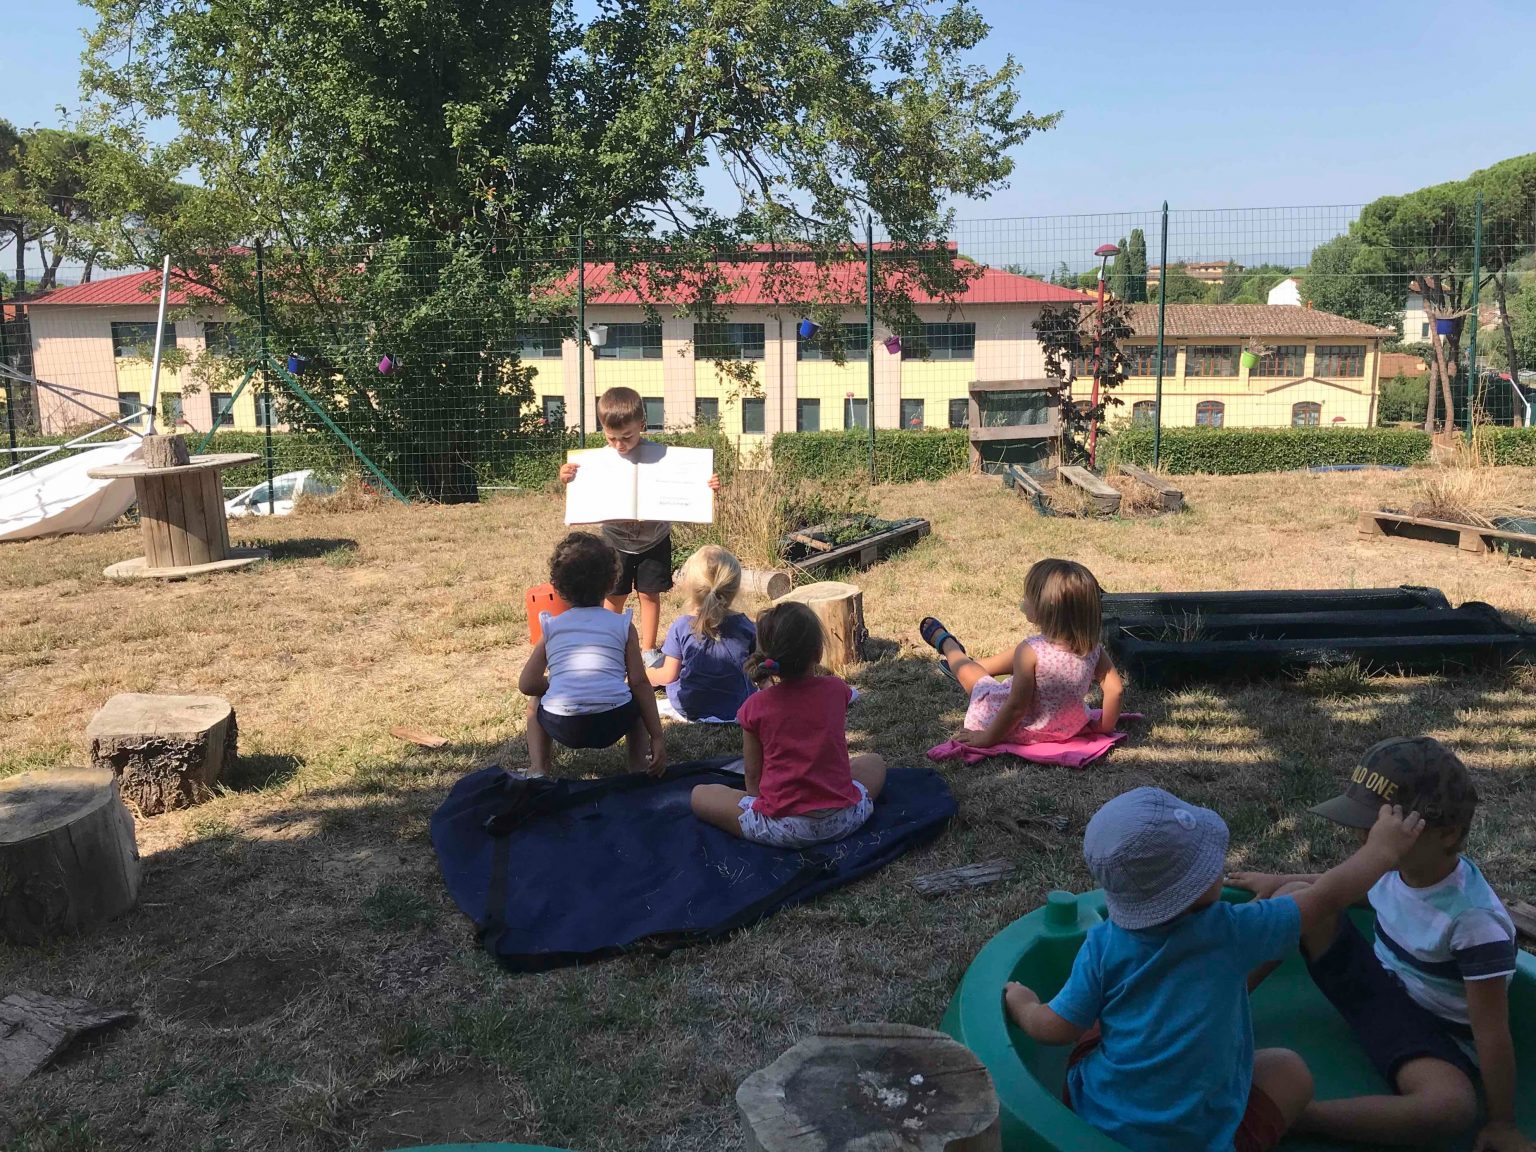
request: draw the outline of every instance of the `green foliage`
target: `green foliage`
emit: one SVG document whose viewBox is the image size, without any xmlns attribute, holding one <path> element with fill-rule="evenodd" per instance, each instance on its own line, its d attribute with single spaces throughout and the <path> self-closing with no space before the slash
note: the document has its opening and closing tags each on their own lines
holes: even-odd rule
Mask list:
<svg viewBox="0 0 1536 1152">
<path fill-rule="evenodd" d="M 1267 304 L 1269 290 L 1292 274 L 1290 269 L 1281 265 L 1266 264 L 1239 270 L 1230 264 L 1217 293 L 1219 303 L 1246 304 Z"/>
<path fill-rule="evenodd" d="M 1203 303 L 1207 301 L 1207 285 L 1190 275 L 1182 264 L 1172 264 L 1161 271 L 1159 283 L 1151 298 L 1156 299 L 1165 294 L 1168 303 Z"/>
<path fill-rule="evenodd" d="M 1527 275 L 1517 291 L 1507 297 L 1506 318 L 1514 348 L 1514 357 L 1519 369 L 1523 371 L 1536 370 L 1536 275 Z M 1510 358 L 1505 340 L 1490 341 L 1487 349 L 1489 362 L 1501 370 L 1508 371 Z"/>
<path fill-rule="evenodd" d="M 1129 240 L 1123 236 L 1118 243 L 1119 252 L 1110 262 L 1108 274 L 1110 292 L 1117 300 L 1130 301 L 1130 291 L 1131 261 L 1129 251 Z"/>
<path fill-rule="evenodd" d="M 969 469 L 969 438 L 966 429 L 933 429 L 919 431 L 877 430 L 875 436 L 876 480 L 881 483 L 900 483 L 921 480 L 934 480 Z M 773 468 L 792 476 L 821 481 L 842 481 L 866 479 L 869 475 L 869 439 L 866 431 L 838 431 L 778 433 L 772 439 Z"/>
<path fill-rule="evenodd" d="M 1381 381 L 1378 399 L 1378 424 L 1384 426 L 1406 423 L 1422 425 L 1426 415 L 1428 390 L 1428 379 L 1424 377 L 1410 377 L 1400 372 L 1389 379 Z"/>
<path fill-rule="evenodd" d="M 1139 303 L 1148 301 L 1147 278 L 1148 268 L 1145 232 L 1140 228 L 1136 228 L 1131 231 L 1127 244 L 1127 284 L 1125 298 L 1129 303 Z"/>
<path fill-rule="evenodd" d="M 1418 429 L 1347 429 L 1313 428 L 1258 429 L 1180 427 L 1162 429 L 1160 467 L 1173 474 L 1199 473 L 1229 475 L 1284 471 L 1320 465 L 1355 464 L 1412 465 L 1428 461 L 1431 438 Z M 1153 428 L 1133 427 L 1116 431 L 1109 439 L 1109 457 L 1147 466 L 1152 465 Z"/>
<path fill-rule="evenodd" d="M 1494 463 L 1500 465 L 1526 467 L 1536 467 L 1536 428 L 1518 428 L 1492 427 L 1483 429 L 1480 433 L 1489 449 Z"/>
<path fill-rule="evenodd" d="M 1119 296 L 1106 302 L 1101 313 L 1095 305 L 1044 305 L 1033 325 L 1044 359 L 1046 375 L 1054 381 L 1066 381 L 1070 367 L 1085 362 L 1098 365 L 1098 403 L 1061 403 L 1064 451 L 1086 459 L 1089 430 L 1094 423 L 1104 424 L 1112 409 L 1124 403 L 1113 393 L 1127 377 L 1127 363 L 1121 352 L 1124 342 L 1135 334 L 1129 319 L 1129 305 Z"/>
<path fill-rule="evenodd" d="M 1399 329 L 1407 285 L 1405 277 L 1389 275 L 1380 252 L 1370 251 L 1352 231 L 1327 242 L 1314 250 L 1302 282 L 1301 295 L 1317 309 L 1378 326 Z"/>
</svg>

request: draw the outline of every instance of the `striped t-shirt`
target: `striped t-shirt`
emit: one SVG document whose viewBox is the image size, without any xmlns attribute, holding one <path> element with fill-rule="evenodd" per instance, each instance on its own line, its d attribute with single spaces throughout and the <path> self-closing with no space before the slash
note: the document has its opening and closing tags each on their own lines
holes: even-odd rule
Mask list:
<svg viewBox="0 0 1536 1152">
<path fill-rule="evenodd" d="M 1413 1000 L 1443 1019 L 1465 1027 L 1469 1022 L 1465 982 L 1498 978 L 1511 979 L 1516 969 L 1517 947 L 1512 918 L 1474 863 L 1462 856 L 1455 870 L 1444 879 L 1426 888 L 1408 887 L 1396 870 L 1387 874 L 1372 887 L 1368 898 L 1377 916 L 1375 954 L 1386 969 L 1399 977 Z"/>
</svg>

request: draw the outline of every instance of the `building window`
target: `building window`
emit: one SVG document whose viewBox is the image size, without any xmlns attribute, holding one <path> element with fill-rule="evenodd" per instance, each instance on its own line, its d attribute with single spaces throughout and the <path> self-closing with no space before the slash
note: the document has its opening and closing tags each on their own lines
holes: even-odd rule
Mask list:
<svg viewBox="0 0 1536 1152">
<path fill-rule="evenodd" d="M 819 400 L 803 400 L 797 400 L 796 409 L 797 432 L 811 432 L 820 430 L 820 411 Z"/>
<path fill-rule="evenodd" d="M 1156 403 L 1152 401 L 1139 401 L 1132 404 L 1131 421 L 1133 426 L 1149 426 L 1155 423 L 1156 417 Z"/>
<path fill-rule="evenodd" d="M 763 434 L 765 430 L 765 399 L 760 398 L 742 398 L 741 404 L 742 434 Z"/>
<path fill-rule="evenodd" d="M 564 331 L 553 325 L 529 325 L 519 327 L 517 331 L 518 350 L 519 358 L 523 360 L 538 359 L 558 359 L 562 357 L 563 349 Z M 610 342 L 612 338 L 612 331 L 610 326 Z"/>
<path fill-rule="evenodd" d="M 1186 377 L 1236 377 L 1238 373 L 1239 348 L 1235 345 L 1221 345 L 1199 346 L 1192 345 L 1186 349 L 1185 370 Z"/>
<path fill-rule="evenodd" d="M 662 359 L 662 328 L 660 324 L 636 324 L 608 324 L 606 343 L 601 347 L 594 349 L 595 356 L 600 359 Z"/>
<path fill-rule="evenodd" d="M 135 417 L 140 414 L 141 405 L 141 395 L 137 392 L 119 392 L 118 397 L 118 408 L 119 418 Z"/>
<path fill-rule="evenodd" d="M 695 329 L 694 348 L 695 359 L 718 360 L 763 360 L 765 352 L 765 326 L 761 323 L 698 324 Z"/>
<path fill-rule="evenodd" d="M 645 431 L 660 431 L 664 429 L 664 401 L 662 397 L 644 397 L 643 401 L 645 412 Z"/>
<path fill-rule="evenodd" d="M 156 333 L 156 323 L 118 322 L 111 322 L 110 327 L 114 358 L 131 358 L 152 359 Z"/>
<path fill-rule="evenodd" d="M 1197 403 L 1196 410 L 1196 426 L 1219 428 L 1224 425 L 1224 403 L 1217 401 L 1208 400 Z"/>
<path fill-rule="evenodd" d="M 238 347 L 236 327 L 233 323 L 207 321 L 202 325 L 206 353 L 213 356 L 228 356 L 233 357 L 238 355 Z"/>
<path fill-rule="evenodd" d="M 1421 324 L 1421 340 L 1428 340 L 1430 336 L 1430 324 L 1426 321 Z"/>
<path fill-rule="evenodd" d="M 975 348 L 975 323 L 922 323 L 918 328 L 902 335 L 902 359 L 961 360 L 974 360 Z"/>
<path fill-rule="evenodd" d="M 1155 377 L 1157 373 L 1157 344 L 1149 345 L 1131 345 L 1127 349 L 1129 375 L 1135 377 Z M 1176 375 L 1177 347 L 1164 344 L 1165 376 Z"/>
<path fill-rule="evenodd" d="M 1276 347 L 1269 353 L 1261 357 L 1258 363 L 1251 371 L 1251 376 L 1260 377 L 1301 378 L 1305 373 L 1305 359 L 1306 349 L 1304 345 L 1284 345 Z"/>
<path fill-rule="evenodd" d="M 948 406 L 948 427 L 952 429 L 969 428 L 969 399 L 949 399 Z"/>
<path fill-rule="evenodd" d="M 561 395 L 543 395 L 541 399 L 542 418 L 545 424 L 550 427 L 563 428 L 565 424 L 565 398 Z"/>
<path fill-rule="evenodd" d="M 1314 375 L 1326 378 L 1360 378 L 1364 376 L 1365 345 L 1318 345 L 1316 351 Z"/>
<path fill-rule="evenodd" d="M 695 426 L 701 428 L 718 428 L 720 423 L 718 398 L 706 397 L 700 397 L 695 399 Z"/>
<path fill-rule="evenodd" d="M 233 398 L 231 393 L 225 392 L 210 392 L 210 401 L 215 427 L 232 427 L 235 422 L 232 409 L 233 405 Z"/>
<path fill-rule="evenodd" d="M 259 392 L 255 397 L 255 412 L 257 428 L 277 427 L 276 410 L 276 397 Z"/>
<path fill-rule="evenodd" d="M 1320 425 L 1321 409 L 1321 404 L 1316 402 L 1299 402 L 1292 405 L 1291 423 L 1293 427 L 1315 427 Z"/>
<path fill-rule="evenodd" d="M 910 430 L 921 430 L 924 426 L 924 401 L 920 399 L 901 399 L 900 404 L 900 428 Z"/>
<path fill-rule="evenodd" d="M 869 425 L 869 409 L 867 397 L 863 399 L 846 397 L 844 407 L 844 428 L 849 430 L 856 429 L 867 429 Z"/>
<path fill-rule="evenodd" d="M 844 360 L 867 360 L 869 356 L 869 334 L 867 324 L 840 324 L 834 329 L 829 326 L 821 328 L 809 339 L 797 337 L 797 359 L 804 361 L 835 361 L 836 344 L 840 341 Z"/>
</svg>

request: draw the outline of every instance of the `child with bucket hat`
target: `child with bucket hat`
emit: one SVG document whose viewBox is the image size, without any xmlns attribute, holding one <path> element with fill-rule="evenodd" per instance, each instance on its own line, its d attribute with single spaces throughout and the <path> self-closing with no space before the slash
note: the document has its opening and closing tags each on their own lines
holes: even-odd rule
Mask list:
<svg viewBox="0 0 1536 1152">
<path fill-rule="evenodd" d="M 1284 1049 L 1254 1050 L 1247 986 L 1250 972 L 1293 951 L 1302 935 L 1357 900 L 1411 848 L 1424 822 L 1417 815 L 1383 804 L 1365 845 L 1355 855 L 1295 895 L 1237 905 L 1220 901 L 1229 830 L 1217 813 L 1187 803 L 1160 788 L 1141 787 L 1112 799 L 1097 812 L 1085 829 L 1084 856 L 1095 879 L 1105 890 L 1109 919 L 1088 931 L 1066 984 L 1048 1005 L 1021 983 L 1009 983 L 1003 996 L 1011 1020 L 1040 1044 L 1077 1044 L 1069 1060 L 1066 1101 L 1085 1121 L 1134 1152 L 1257 1152 L 1274 1147 L 1312 1099 L 1312 1076 L 1298 1054 Z"/>
<path fill-rule="evenodd" d="M 1517 945 L 1512 918 L 1474 863 L 1461 853 L 1479 798 L 1468 771 L 1453 751 L 1429 737 L 1398 737 L 1380 741 L 1365 752 L 1342 793 L 1309 811 L 1349 828 L 1369 827 L 1369 814 L 1384 801 L 1413 807 L 1423 814 L 1427 829 L 1396 867 L 1373 886 L 1368 895 L 1377 918 L 1374 943 L 1368 942 L 1348 917 L 1328 917 L 1302 934 L 1301 946 L 1314 981 L 1348 1023 L 1393 1094 L 1313 1102 L 1302 1119 L 1305 1128 L 1337 1139 L 1384 1144 L 1439 1145 L 1458 1138 L 1477 1121 L 1477 1079 L 1482 1079 L 1488 1119 L 1475 1141 L 1477 1152 L 1524 1152 L 1532 1147 L 1514 1125 L 1516 1067 L 1509 1021 L 1508 985 L 1516 969 Z M 1304 891 L 1314 877 L 1238 872 L 1231 882 L 1263 896 Z"/>
</svg>

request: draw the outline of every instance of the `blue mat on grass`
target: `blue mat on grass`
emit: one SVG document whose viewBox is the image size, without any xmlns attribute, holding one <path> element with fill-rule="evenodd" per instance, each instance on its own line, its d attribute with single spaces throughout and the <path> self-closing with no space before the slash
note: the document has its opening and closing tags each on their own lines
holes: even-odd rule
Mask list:
<svg viewBox="0 0 1536 1152">
<path fill-rule="evenodd" d="M 516 971 L 541 971 L 639 950 L 661 953 L 715 938 L 851 882 L 936 836 L 957 807 L 944 779 L 929 768 L 892 769 L 871 818 L 858 832 L 840 841 L 803 851 L 775 849 L 745 842 L 699 821 L 690 811 L 689 792 L 699 782 L 741 783 L 740 774 L 720 770 L 729 757 L 672 766 L 660 780 L 637 774 L 592 781 L 562 780 L 515 781 L 495 767 L 462 777 L 431 818 L 430 832 L 446 885 L 458 907 L 476 923 L 482 944 L 506 967 Z"/>
</svg>

